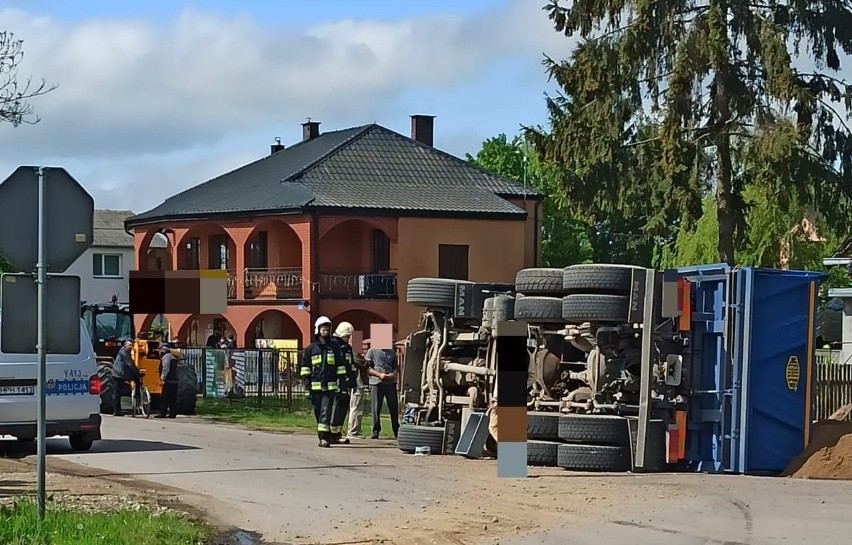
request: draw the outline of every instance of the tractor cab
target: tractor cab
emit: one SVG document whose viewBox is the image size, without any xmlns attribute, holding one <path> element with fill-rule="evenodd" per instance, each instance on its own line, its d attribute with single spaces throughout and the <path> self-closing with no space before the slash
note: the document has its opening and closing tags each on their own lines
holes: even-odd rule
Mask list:
<svg viewBox="0 0 852 545">
<path fill-rule="evenodd" d="M 81 306 L 81 315 L 90 333 L 93 347 L 98 359 L 112 361 L 115 357 L 125 340 L 135 340 L 133 317 L 128 304 L 118 303 L 115 295 L 110 303 L 89 304 L 85 302 Z"/>
</svg>

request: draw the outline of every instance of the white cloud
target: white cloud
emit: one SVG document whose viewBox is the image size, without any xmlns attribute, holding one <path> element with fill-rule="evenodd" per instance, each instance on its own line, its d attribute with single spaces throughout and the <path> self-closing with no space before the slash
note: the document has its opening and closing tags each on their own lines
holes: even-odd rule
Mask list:
<svg viewBox="0 0 852 545">
<path fill-rule="evenodd" d="M 260 155 L 263 151 L 233 144 L 272 127 L 295 124 L 309 115 L 339 127 L 368 122 L 389 115 L 407 89 L 418 88 L 446 89 L 472 82 L 502 58 L 525 56 L 535 65 L 543 51 L 566 47 L 566 39 L 555 33 L 537 2 L 515 0 L 505 6 L 468 18 L 446 15 L 399 21 L 333 20 L 310 28 L 276 27 L 248 17 L 225 17 L 204 9 L 188 8 L 164 25 L 124 19 L 92 19 L 73 24 L 17 10 L 0 10 L 0 26 L 24 40 L 25 56 L 19 72 L 60 84 L 58 89 L 31 102 L 42 121 L 34 126 L 0 127 L 0 176 L 21 164 L 60 164 L 77 167 L 77 175 L 94 195 L 98 206 L 131 206 L 137 210 L 154 206 L 167 196 Z"/>
</svg>

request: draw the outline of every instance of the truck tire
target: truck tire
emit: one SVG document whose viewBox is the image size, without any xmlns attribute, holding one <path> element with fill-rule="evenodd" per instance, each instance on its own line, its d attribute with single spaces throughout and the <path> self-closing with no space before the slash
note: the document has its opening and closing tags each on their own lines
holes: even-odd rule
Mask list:
<svg viewBox="0 0 852 545">
<path fill-rule="evenodd" d="M 597 294 L 628 295 L 631 291 L 632 275 L 634 271 L 644 271 L 644 268 L 626 265 L 604 264 L 580 264 L 566 267 L 563 272 L 563 292 L 567 294 Z"/>
<path fill-rule="evenodd" d="M 184 415 L 194 415 L 196 411 L 196 407 L 198 391 L 198 385 L 197 374 L 193 366 L 189 364 L 180 363 L 177 370 L 178 378 L 177 413 Z"/>
<path fill-rule="evenodd" d="M 407 287 L 406 299 L 407 303 L 422 307 L 453 308 L 455 304 L 456 285 L 461 284 L 470 284 L 470 282 L 451 279 L 433 278 L 414 278 L 409 281 Z"/>
<path fill-rule="evenodd" d="M 629 307 L 628 297 L 619 295 L 598 295 L 574 294 L 566 296 L 562 300 L 561 318 L 568 323 L 601 322 L 625 323 L 628 321 Z"/>
<path fill-rule="evenodd" d="M 558 445 L 557 464 L 560 468 L 572 471 L 626 472 L 632 470 L 630 448 L 625 446 L 611 446 L 576 444 L 563 444 Z"/>
<path fill-rule="evenodd" d="M 625 446 L 630 445 L 630 435 L 627 418 L 619 416 L 601 415 L 588 415 L 571 414 L 560 416 L 558 422 L 558 438 L 563 441 L 571 443 L 583 443 L 600 445 Z"/>
<path fill-rule="evenodd" d="M 549 441 L 543 441 L 531 440 L 527 442 L 527 464 L 531 466 L 536 466 L 553 467 L 557 466 L 558 458 L 558 450 L 561 443 Z"/>
<path fill-rule="evenodd" d="M 100 396 L 100 412 L 103 414 L 114 414 L 113 402 L 114 400 L 113 393 L 113 384 L 111 374 L 112 365 L 107 363 L 103 362 L 98 364 L 97 373 L 100 380 L 100 387 L 101 391 Z"/>
<path fill-rule="evenodd" d="M 563 323 L 562 310 L 563 302 L 559 298 L 551 297 L 543 297 L 533 296 L 531 297 L 523 297 L 515 300 L 514 309 L 514 317 L 518 320 L 524 320 L 535 323 Z"/>
<path fill-rule="evenodd" d="M 445 427 L 410 425 L 402 425 L 399 429 L 397 440 L 399 450 L 408 453 L 414 453 L 417 447 L 429 446 L 432 455 L 439 455 L 444 454 L 444 439 Z"/>
<path fill-rule="evenodd" d="M 492 327 L 492 319 L 494 303 L 495 297 L 490 297 L 485 300 L 483 306 L 483 317 L 481 321 L 481 325 L 488 328 Z"/>
<path fill-rule="evenodd" d="M 490 318 L 492 326 L 498 322 L 512 320 L 514 315 L 515 299 L 509 296 L 497 296 L 493 298 L 493 307 Z"/>
<path fill-rule="evenodd" d="M 529 439 L 543 440 L 548 441 L 552 440 L 555 441 L 559 440 L 559 429 L 560 413 L 536 412 L 527 412 L 527 435 Z"/>
<path fill-rule="evenodd" d="M 563 291 L 563 269 L 553 268 L 529 268 L 520 270 L 516 273 L 515 286 L 515 291 L 526 294 L 561 296 Z"/>
</svg>

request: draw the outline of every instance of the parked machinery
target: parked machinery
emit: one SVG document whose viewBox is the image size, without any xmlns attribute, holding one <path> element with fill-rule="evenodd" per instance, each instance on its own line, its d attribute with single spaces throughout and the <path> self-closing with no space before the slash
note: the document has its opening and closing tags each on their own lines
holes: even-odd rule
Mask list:
<svg viewBox="0 0 852 545">
<path fill-rule="evenodd" d="M 111 371 L 114 360 L 124 341 L 130 338 L 133 342 L 132 355 L 135 365 L 145 373 L 143 380 L 151 395 L 152 410 L 159 409 L 161 389 L 158 377 L 160 358 L 157 348 L 161 341 L 146 339 L 136 333 L 131 312 L 128 305 L 120 303 L 114 298 L 110 303 L 88 304 L 84 302 L 81 306 L 81 315 L 88 330 L 98 362 L 98 375 L 101 381 L 101 412 L 109 414 L 114 412 L 113 401 L 113 383 L 111 379 Z M 179 378 L 178 409 L 179 414 L 194 414 L 198 391 L 197 373 L 192 365 L 184 364 L 181 360 L 178 367 Z M 130 386 L 126 383 L 123 395 L 130 397 Z M 182 356 L 179 350 L 173 348 L 172 352 L 180 361 Z"/>
</svg>

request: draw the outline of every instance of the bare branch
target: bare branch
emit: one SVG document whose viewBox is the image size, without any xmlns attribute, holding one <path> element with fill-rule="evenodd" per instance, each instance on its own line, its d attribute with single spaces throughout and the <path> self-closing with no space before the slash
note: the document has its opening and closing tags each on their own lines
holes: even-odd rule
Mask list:
<svg viewBox="0 0 852 545">
<path fill-rule="evenodd" d="M 30 99 L 47 94 L 57 88 L 57 84 L 48 87 L 44 79 L 37 88 L 31 90 L 32 82 L 31 77 L 21 86 L 18 81 L 17 70 L 23 56 L 22 40 L 15 40 L 13 34 L 4 31 L 0 33 L 0 122 L 9 122 L 16 127 L 24 123 L 29 124 L 39 123 L 40 119 L 36 115 L 34 120 L 27 119 L 33 112 L 33 107 L 28 103 Z"/>
</svg>

